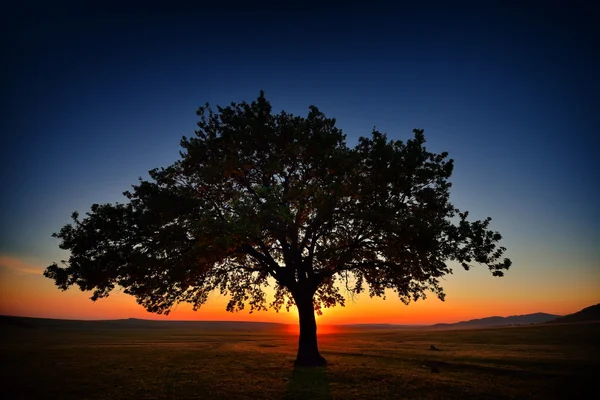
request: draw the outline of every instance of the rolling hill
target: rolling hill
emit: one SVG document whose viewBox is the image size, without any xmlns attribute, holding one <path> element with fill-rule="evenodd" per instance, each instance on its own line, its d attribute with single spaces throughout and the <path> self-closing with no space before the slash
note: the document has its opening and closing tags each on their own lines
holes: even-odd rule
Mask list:
<svg viewBox="0 0 600 400">
<path fill-rule="evenodd" d="M 222 331 L 270 331 L 287 330 L 289 325 L 281 323 L 234 321 L 166 321 L 138 319 L 134 318 L 114 320 L 71 320 L 12 316 L 0 315 L 0 327 L 7 327 L 27 329 L 44 328 L 67 330 L 137 329 L 151 329 L 192 328 L 201 330 Z M 483 328 L 516 325 L 527 325 L 545 323 L 574 323 L 592 321 L 600 321 L 600 303 L 581 310 L 575 313 L 564 316 L 544 313 L 536 313 L 504 317 L 495 316 L 452 323 L 442 323 L 428 326 L 424 325 L 370 324 L 352 324 L 338 325 L 338 329 L 350 330 L 373 329 L 450 329 L 464 329 Z"/>
<path fill-rule="evenodd" d="M 524 325 L 542 323 L 554 320 L 561 316 L 545 313 L 532 313 L 534 314 L 517 315 L 505 317 L 495 316 L 458 322 L 456 323 L 445 323 L 432 325 L 431 328 L 440 329 L 456 329 L 479 328 L 514 325 Z"/>
<path fill-rule="evenodd" d="M 595 305 L 587 307 L 575 313 L 560 317 L 547 322 L 552 323 L 572 323 L 594 321 L 600 321 L 600 303 Z"/>
</svg>

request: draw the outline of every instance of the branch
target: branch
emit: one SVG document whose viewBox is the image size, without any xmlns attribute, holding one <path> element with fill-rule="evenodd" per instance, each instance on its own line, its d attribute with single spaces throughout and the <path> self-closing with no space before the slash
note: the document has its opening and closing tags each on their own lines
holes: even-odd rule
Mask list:
<svg viewBox="0 0 600 400">
<path fill-rule="evenodd" d="M 276 278 L 277 272 L 280 268 L 278 264 L 274 260 L 268 252 L 266 255 L 261 253 L 255 249 L 251 245 L 245 244 L 241 246 L 240 251 L 249 255 L 256 259 L 265 269 L 269 273 Z M 263 247 L 267 248 L 265 244 L 261 242 Z"/>
</svg>

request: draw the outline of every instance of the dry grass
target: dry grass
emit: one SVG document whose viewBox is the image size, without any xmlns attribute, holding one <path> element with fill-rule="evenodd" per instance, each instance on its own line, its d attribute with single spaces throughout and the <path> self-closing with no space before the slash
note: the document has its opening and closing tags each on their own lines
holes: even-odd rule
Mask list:
<svg viewBox="0 0 600 400">
<path fill-rule="evenodd" d="M 329 362 L 327 367 L 312 369 L 293 368 L 296 345 L 295 336 L 279 332 L 226 332 L 166 329 L 144 330 L 62 331 L 55 329 L 33 329 L 6 327 L 1 328 L 2 399 L 363 399 L 514 399 L 579 398 L 587 390 L 594 389 L 599 377 L 600 323 L 573 325 L 539 326 L 461 331 L 359 331 L 324 335 L 319 339 L 322 352 Z M 442 351 L 429 351 L 431 343 Z M 430 372 L 434 366 L 440 373 Z"/>
</svg>

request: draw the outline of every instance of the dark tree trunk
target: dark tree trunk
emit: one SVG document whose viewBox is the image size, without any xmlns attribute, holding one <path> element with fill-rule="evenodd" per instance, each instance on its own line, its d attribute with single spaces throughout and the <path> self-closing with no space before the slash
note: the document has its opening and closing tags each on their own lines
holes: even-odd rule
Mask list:
<svg viewBox="0 0 600 400">
<path fill-rule="evenodd" d="M 298 309 L 300 330 L 299 339 L 299 344 L 297 357 L 295 364 L 299 366 L 322 366 L 326 364 L 326 360 L 319 353 L 317 341 L 317 328 L 314 308 L 313 303 L 313 293 L 309 290 L 298 292 L 294 298 Z"/>
</svg>

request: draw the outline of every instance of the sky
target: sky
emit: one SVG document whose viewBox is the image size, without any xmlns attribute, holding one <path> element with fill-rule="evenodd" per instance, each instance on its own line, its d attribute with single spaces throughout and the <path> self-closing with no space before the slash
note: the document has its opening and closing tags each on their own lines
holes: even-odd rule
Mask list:
<svg viewBox="0 0 600 400">
<path fill-rule="evenodd" d="M 458 268 L 442 282 L 447 294 L 446 302 L 432 298 L 405 306 L 391 292 L 386 301 L 362 295 L 349 301 L 345 308 L 326 309 L 320 321 L 327 323 L 376 323 L 422 324 L 538 312 L 567 314 L 600 302 L 600 214 L 597 205 L 600 189 L 598 148 L 600 69 L 596 22 L 599 13 L 592 2 L 553 0 L 533 3 L 483 2 L 378 7 L 355 3 L 333 7 L 309 4 L 302 7 L 217 6 L 201 9 L 170 8 L 149 4 L 143 9 L 55 8 L 11 11 L 5 15 L 7 59 L 3 79 L 3 98 L 0 218 L 0 315 L 82 319 L 143 318 L 296 322 L 295 312 L 226 313 L 226 298 L 215 293 L 198 313 L 181 304 L 167 318 L 148 313 L 131 298 L 119 292 L 95 302 L 76 288 L 61 293 L 41 272 L 53 262 L 69 258 L 51 235 L 69 222 L 72 211 L 86 212 L 93 203 L 124 201 L 122 193 L 150 170 L 177 161 L 181 136 L 194 134 L 197 108 L 208 101 L 213 105 L 255 100 L 262 88 L 275 109 L 306 116 L 309 105 L 316 105 L 346 133 L 350 146 L 375 127 L 393 139 L 409 139 L 413 128 L 424 128 L 429 150 L 448 151 L 455 162 L 451 202 L 477 219 L 492 217 L 492 228 L 501 232 L 513 265 L 504 278 L 495 278 L 483 267 L 466 272 Z"/>
</svg>

